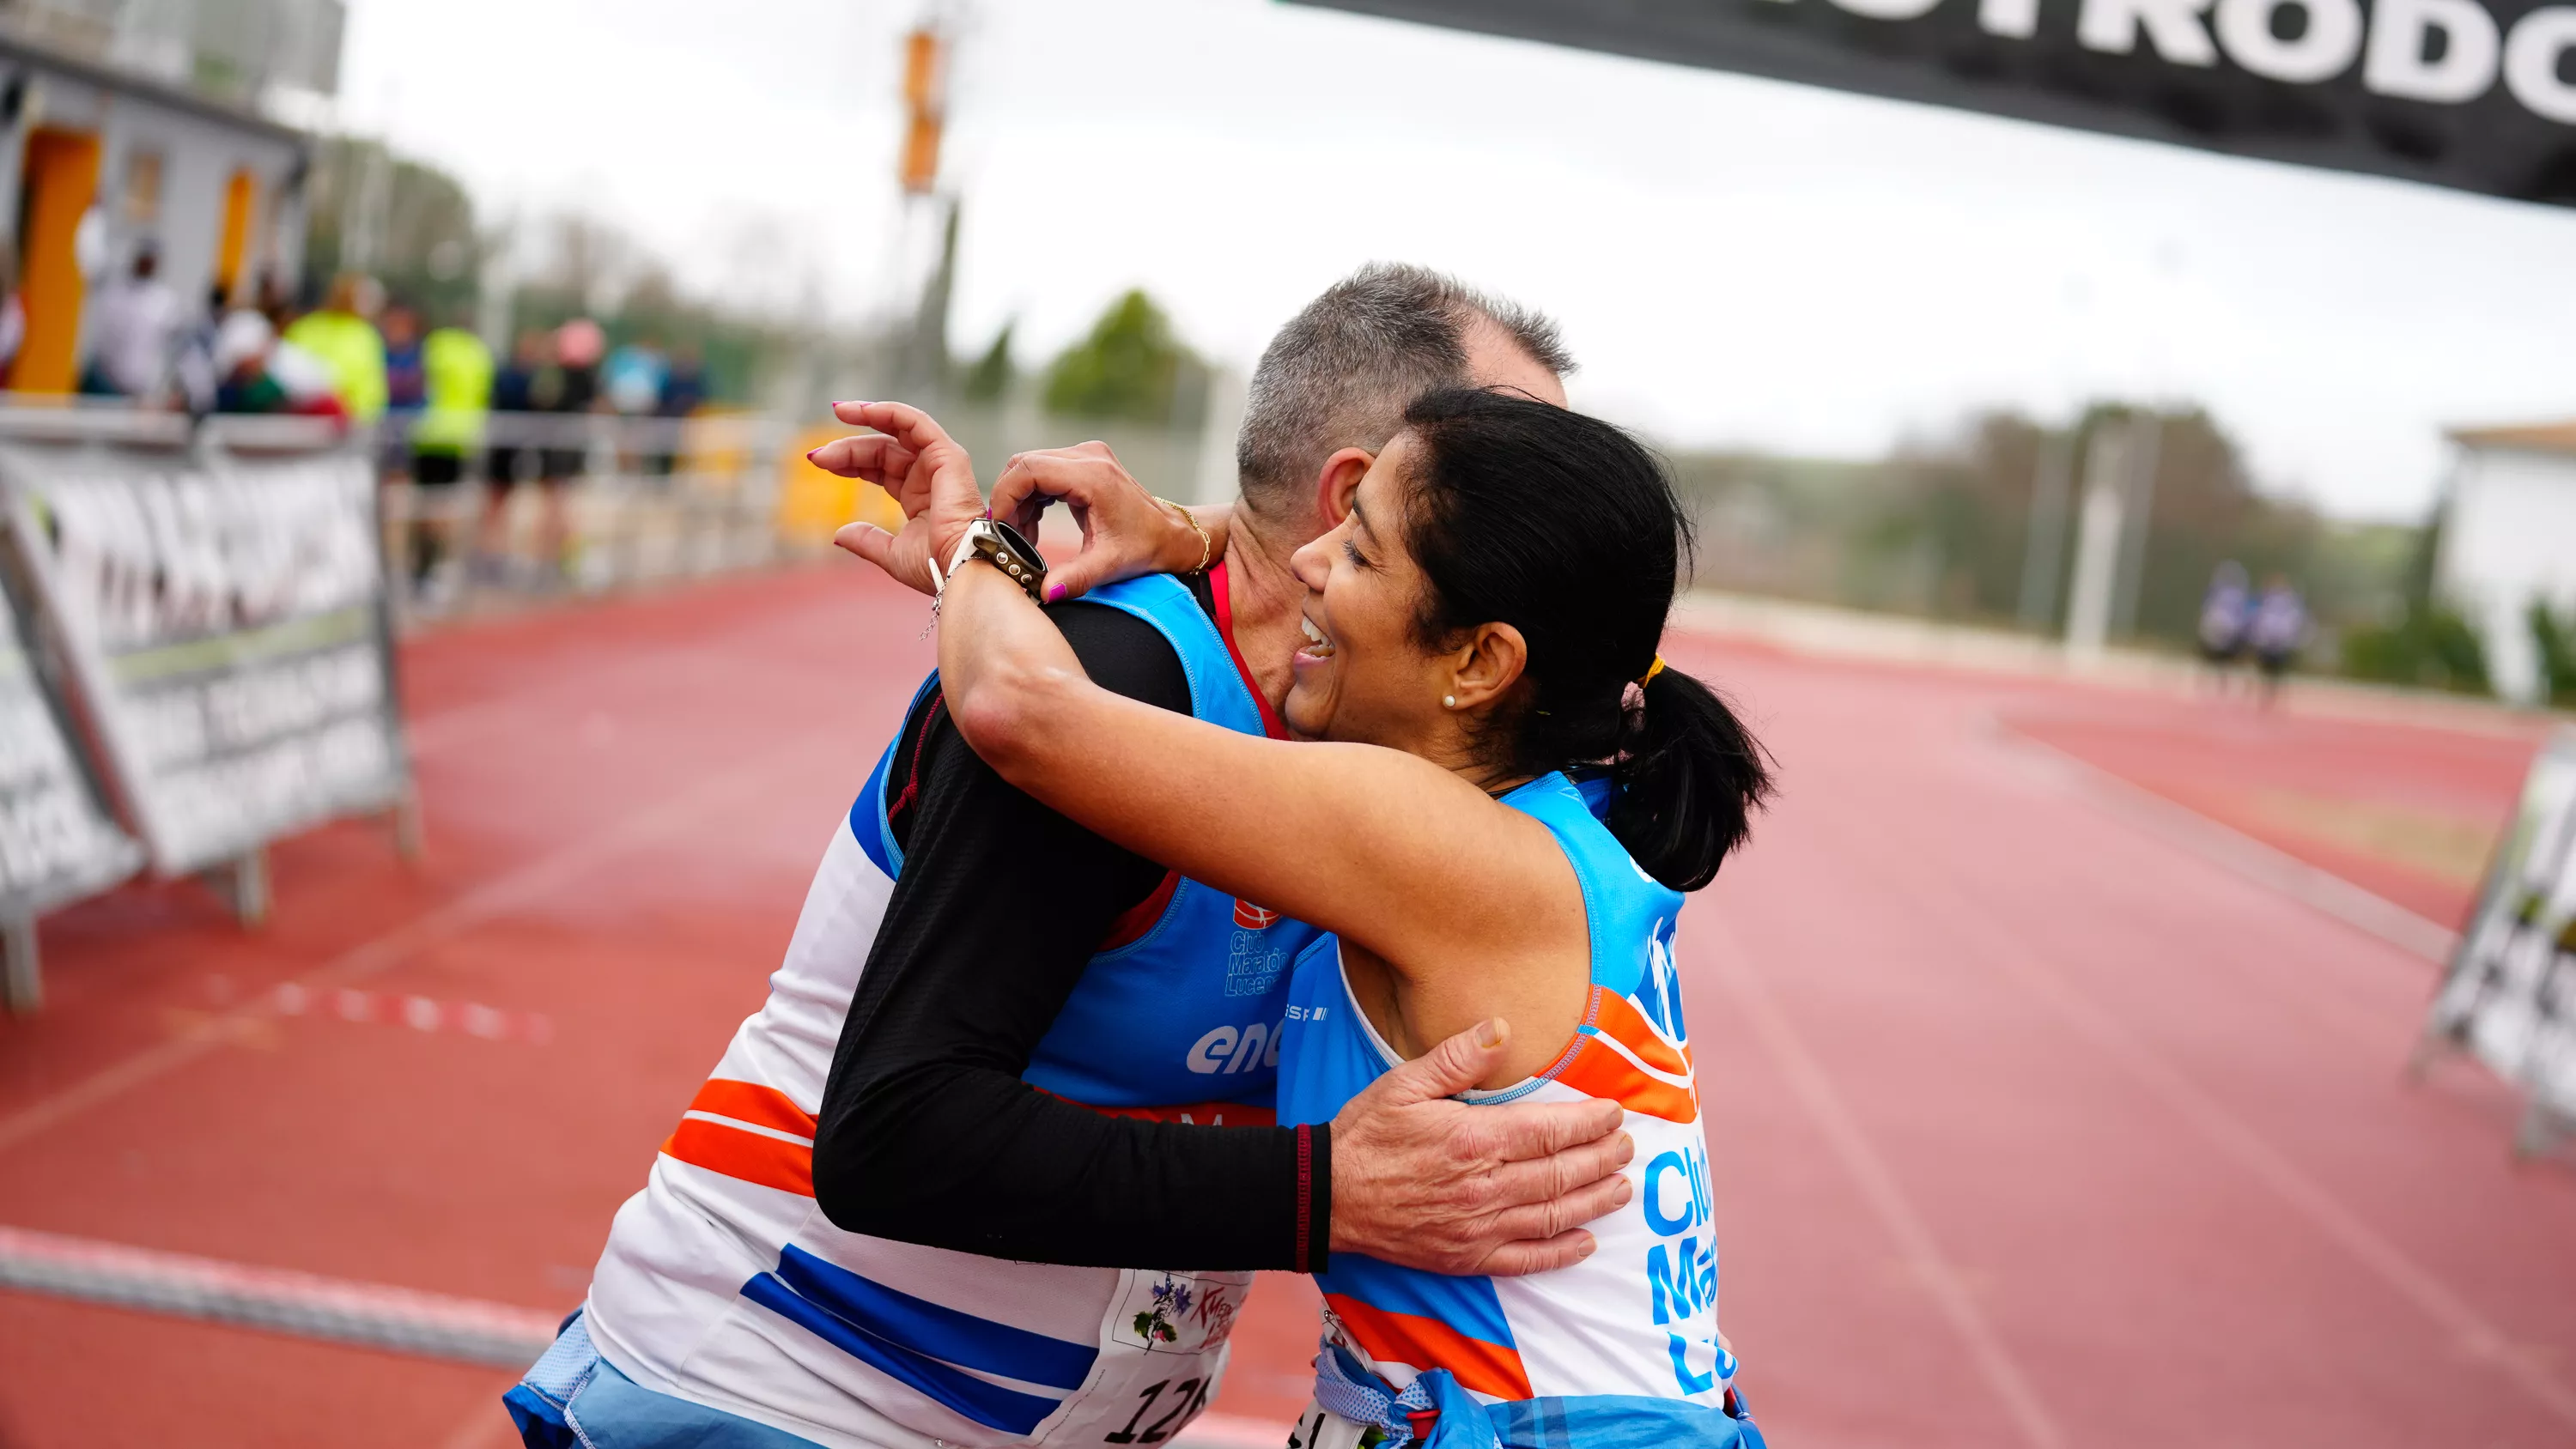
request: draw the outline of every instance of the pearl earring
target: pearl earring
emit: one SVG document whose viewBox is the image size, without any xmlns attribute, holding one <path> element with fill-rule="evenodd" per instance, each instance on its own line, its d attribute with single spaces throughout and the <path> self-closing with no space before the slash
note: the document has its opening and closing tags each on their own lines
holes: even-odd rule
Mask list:
<svg viewBox="0 0 2576 1449">
<path fill-rule="evenodd" d="M 1456 706 L 1456 701 L 1454 695 L 1444 695 L 1443 700 L 1444 707 L 1454 709 Z"/>
</svg>

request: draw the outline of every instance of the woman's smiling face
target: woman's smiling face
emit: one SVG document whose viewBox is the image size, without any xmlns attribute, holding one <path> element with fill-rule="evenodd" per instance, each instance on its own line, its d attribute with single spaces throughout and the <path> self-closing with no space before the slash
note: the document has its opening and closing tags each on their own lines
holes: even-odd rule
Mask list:
<svg viewBox="0 0 2576 1449">
<path fill-rule="evenodd" d="M 1353 494 L 1350 513 L 1338 527 L 1296 551 L 1291 566 L 1308 591 L 1303 611 L 1308 642 L 1293 656 L 1294 681 L 1283 704 L 1283 720 L 1300 737 L 1372 743 L 1411 750 L 1442 711 L 1440 677 L 1446 657 L 1424 652 L 1413 631 L 1425 578 L 1403 542 L 1409 472 L 1420 443 L 1404 432 L 1381 451 Z"/>
</svg>

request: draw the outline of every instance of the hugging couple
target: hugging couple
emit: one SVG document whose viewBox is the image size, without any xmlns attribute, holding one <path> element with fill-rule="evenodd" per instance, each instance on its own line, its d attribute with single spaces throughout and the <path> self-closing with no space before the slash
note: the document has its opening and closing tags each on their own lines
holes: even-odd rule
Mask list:
<svg viewBox="0 0 2576 1449">
<path fill-rule="evenodd" d="M 1758 1446 L 1717 1321 L 1711 1178 L 1673 952 L 1679 909 L 1741 841 L 1770 784 L 1762 750 L 1716 694 L 1657 653 L 1688 545 L 1687 520 L 1657 459 L 1620 430 L 1565 408 L 1567 355 L 1547 319 L 1414 266 L 1373 265 L 1330 287 L 1280 330 L 1251 379 L 1233 505 L 1193 512 L 1151 497 L 1099 443 L 1013 458 L 986 500 L 966 455 L 929 416 L 899 403 L 839 404 L 841 420 L 870 430 L 816 450 L 818 465 L 886 487 L 908 519 L 899 534 L 853 524 L 840 543 L 936 601 L 940 658 L 828 846 L 765 1006 L 743 1024 L 613 1224 L 584 1306 L 506 1402 L 530 1446 L 890 1449 L 1171 1442 L 1215 1397 L 1232 1323 L 1257 1269 L 1314 1274 L 1326 1304 L 1309 1407 L 1282 1438 L 1297 1449 Z M 1084 549 L 1052 569 L 1025 540 L 1057 501 L 1083 520 Z"/>
</svg>

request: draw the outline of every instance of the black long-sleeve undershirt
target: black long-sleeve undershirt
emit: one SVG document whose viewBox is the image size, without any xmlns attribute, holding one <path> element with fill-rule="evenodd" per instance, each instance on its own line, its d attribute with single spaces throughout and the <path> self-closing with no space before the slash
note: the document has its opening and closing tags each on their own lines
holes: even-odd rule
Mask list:
<svg viewBox="0 0 2576 1449">
<path fill-rule="evenodd" d="M 1115 920 L 1154 893 L 1164 869 L 1104 840 L 1010 786 L 971 751 L 934 695 L 907 721 L 885 789 L 904 863 L 843 1027 L 820 1110 L 813 1164 L 818 1205 L 842 1229 L 1022 1261 L 1149 1268 L 1313 1270 L 1323 1265 L 1329 1218 L 1329 1130 L 1317 1125 L 1306 1138 L 1306 1260 L 1300 1261 L 1300 1139 L 1294 1128 L 1189 1126 L 1111 1117 L 1033 1089 L 1020 1076 Z M 1093 681 L 1130 697 L 1187 713 L 1189 689 L 1177 655 L 1152 625 L 1108 606 L 1074 603 L 1049 610 Z"/>
</svg>

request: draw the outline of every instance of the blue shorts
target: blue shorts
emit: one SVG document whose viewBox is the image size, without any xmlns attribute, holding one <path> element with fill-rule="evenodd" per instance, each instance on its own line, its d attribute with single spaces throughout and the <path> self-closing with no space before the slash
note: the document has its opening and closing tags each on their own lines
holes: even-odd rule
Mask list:
<svg viewBox="0 0 2576 1449">
<path fill-rule="evenodd" d="M 555 1341 L 503 1400 L 528 1449 L 751 1449 L 819 1449 L 810 1441 L 742 1417 L 640 1387 L 598 1355 L 579 1312 L 567 1320 Z"/>
</svg>

